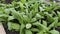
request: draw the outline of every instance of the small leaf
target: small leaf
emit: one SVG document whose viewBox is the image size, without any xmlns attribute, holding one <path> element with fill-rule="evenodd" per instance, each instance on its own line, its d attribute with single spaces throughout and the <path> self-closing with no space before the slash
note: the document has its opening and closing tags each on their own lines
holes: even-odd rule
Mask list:
<svg viewBox="0 0 60 34">
<path fill-rule="evenodd" d="M 43 21 L 43 25 L 47 26 L 47 22 L 45 21 Z"/>
<path fill-rule="evenodd" d="M 35 17 L 38 19 L 41 19 L 41 15 L 37 13 Z"/>
<path fill-rule="evenodd" d="M 26 29 L 28 29 L 32 27 L 32 25 L 30 24 L 26 24 Z"/>
<path fill-rule="evenodd" d="M 39 29 L 35 28 L 32 28 L 31 31 L 35 32 L 39 32 Z"/>
<path fill-rule="evenodd" d="M 36 18 L 32 18 L 31 22 L 34 22 L 38 20 Z"/>
<path fill-rule="evenodd" d="M 43 11 L 46 10 L 42 8 L 44 7 L 39 7 L 40 9 L 40 11 Z"/>
</svg>

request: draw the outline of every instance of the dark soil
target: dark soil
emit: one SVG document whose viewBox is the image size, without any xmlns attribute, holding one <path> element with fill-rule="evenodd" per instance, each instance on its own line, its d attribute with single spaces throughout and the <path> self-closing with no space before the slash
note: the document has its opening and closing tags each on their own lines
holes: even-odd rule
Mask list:
<svg viewBox="0 0 60 34">
<path fill-rule="evenodd" d="M 60 27 L 57 27 L 56 30 L 60 32 Z"/>
</svg>

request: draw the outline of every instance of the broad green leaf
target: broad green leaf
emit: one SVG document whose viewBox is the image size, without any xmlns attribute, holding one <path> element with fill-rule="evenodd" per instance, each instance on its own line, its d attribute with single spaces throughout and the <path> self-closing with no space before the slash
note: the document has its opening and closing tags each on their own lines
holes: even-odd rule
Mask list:
<svg viewBox="0 0 60 34">
<path fill-rule="evenodd" d="M 25 34 L 33 34 L 31 30 L 25 30 Z"/>
<path fill-rule="evenodd" d="M 8 29 L 10 30 L 14 30 L 13 29 L 17 31 L 19 31 L 20 27 L 20 25 L 16 23 L 8 22 L 7 26 L 8 24 Z"/>
<path fill-rule="evenodd" d="M 42 28 L 43 29 L 48 31 L 48 28 L 42 24 L 38 22 L 36 22 L 32 24 Z"/>
<path fill-rule="evenodd" d="M 53 34 L 60 34 L 59 32 L 55 30 L 51 30 L 50 33 Z"/>
</svg>

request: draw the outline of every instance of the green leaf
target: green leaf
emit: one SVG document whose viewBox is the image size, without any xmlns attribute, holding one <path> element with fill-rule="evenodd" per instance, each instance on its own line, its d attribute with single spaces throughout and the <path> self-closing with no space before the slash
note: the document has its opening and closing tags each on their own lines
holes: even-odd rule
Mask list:
<svg viewBox="0 0 60 34">
<path fill-rule="evenodd" d="M 40 14 L 37 13 L 35 17 L 38 19 L 41 19 L 42 18 Z"/>
<path fill-rule="evenodd" d="M 27 0 L 22 0 L 20 1 L 24 4 L 26 1 Z"/>
<path fill-rule="evenodd" d="M 43 21 L 43 25 L 47 26 L 47 22 L 45 21 Z"/>
<path fill-rule="evenodd" d="M 26 26 L 22 23 L 20 27 L 20 34 L 25 34 L 23 32 L 25 27 Z"/>
<path fill-rule="evenodd" d="M 49 22 L 53 22 L 54 20 L 51 13 L 50 15 L 48 12 L 44 12 L 45 16 L 47 16 L 47 21 Z"/>
<path fill-rule="evenodd" d="M 30 22 L 30 18 L 26 15 L 23 15 L 23 20 L 28 23 Z"/>
<path fill-rule="evenodd" d="M 36 1 L 33 7 L 36 12 L 38 12 L 38 5 L 39 5 Z"/>
<path fill-rule="evenodd" d="M 41 31 L 36 34 L 44 34 L 43 31 Z"/>
<path fill-rule="evenodd" d="M 20 27 L 20 25 L 16 23 L 8 22 L 7 26 L 8 24 L 8 29 L 10 30 L 14 30 L 13 29 L 17 31 L 19 31 Z"/>
<path fill-rule="evenodd" d="M 36 28 L 32 28 L 31 31 L 35 32 L 39 32 L 40 30 Z"/>
<path fill-rule="evenodd" d="M 6 8 L 0 7 L 0 13 L 4 13 L 4 9 Z"/>
<path fill-rule="evenodd" d="M 58 24 L 58 17 L 55 17 L 54 19 L 55 21 L 47 27 L 49 28 L 49 29 L 56 26 L 55 25 L 57 22 Z"/>
<path fill-rule="evenodd" d="M 23 3 L 19 2 L 18 2 L 22 12 L 24 11 L 24 7 Z"/>
<path fill-rule="evenodd" d="M 42 8 L 44 7 L 39 7 L 40 9 L 40 11 L 43 11 L 46 10 Z"/>
<path fill-rule="evenodd" d="M 31 30 L 25 30 L 25 34 L 33 34 Z"/>
<path fill-rule="evenodd" d="M 51 30 L 50 33 L 53 34 L 59 34 L 59 32 L 55 30 Z"/>
<path fill-rule="evenodd" d="M 55 26 L 60 26 L 60 22 L 55 24 L 57 25 Z"/>
<path fill-rule="evenodd" d="M 0 14 L 0 21 L 7 21 L 8 17 L 8 15 L 4 14 Z"/>
<path fill-rule="evenodd" d="M 42 28 L 43 29 L 48 31 L 48 28 L 42 24 L 38 22 L 36 22 L 32 24 Z"/>
<path fill-rule="evenodd" d="M 58 17 L 60 21 L 60 12 L 58 10 L 57 12 L 58 16 Z"/>
<path fill-rule="evenodd" d="M 19 19 L 19 23 L 23 23 L 23 17 L 21 13 L 14 11 L 12 11 L 12 13 L 13 17 L 17 19 L 18 21 Z"/>
<path fill-rule="evenodd" d="M 13 16 L 9 16 L 8 19 L 8 21 L 13 20 L 15 18 Z"/>
<path fill-rule="evenodd" d="M 32 18 L 31 22 L 34 22 L 38 20 L 36 18 Z"/>
<path fill-rule="evenodd" d="M 8 8 L 4 10 L 5 14 L 9 15 L 11 13 L 11 9 L 13 8 Z"/>
</svg>

